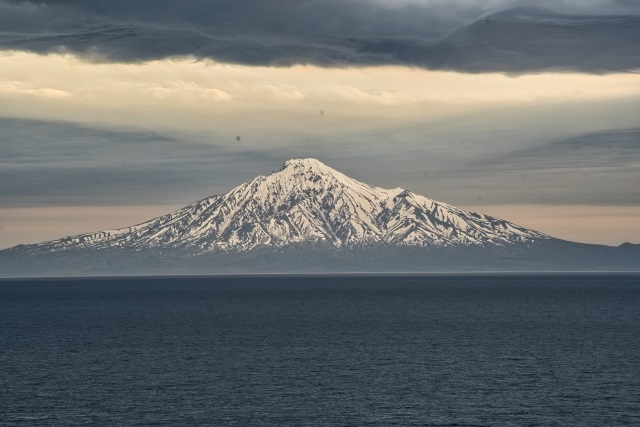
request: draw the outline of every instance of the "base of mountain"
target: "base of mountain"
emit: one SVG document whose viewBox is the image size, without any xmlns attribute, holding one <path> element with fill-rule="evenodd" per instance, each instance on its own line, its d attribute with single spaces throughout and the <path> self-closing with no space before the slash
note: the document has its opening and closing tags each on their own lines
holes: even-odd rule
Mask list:
<svg viewBox="0 0 640 427">
<path fill-rule="evenodd" d="M 51 253 L 27 252 L 13 249 L 0 252 L 0 277 L 167 275 L 249 274 L 264 273 L 311 273 L 354 272 L 366 273 L 435 272 L 533 272 L 556 271 L 640 271 L 640 245 L 625 244 L 617 247 L 581 244 L 552 239 L 534 244 L 517 244 L 506 246 L 461 246 L 422 248 L 404 246 L 374 245 L 341 248 L 320 244 L 302 244 L 279 248 L 261 248 L 242 253 L 226 252 L 199 254 L 183 249 L 79 249 Z"/>
</svg>

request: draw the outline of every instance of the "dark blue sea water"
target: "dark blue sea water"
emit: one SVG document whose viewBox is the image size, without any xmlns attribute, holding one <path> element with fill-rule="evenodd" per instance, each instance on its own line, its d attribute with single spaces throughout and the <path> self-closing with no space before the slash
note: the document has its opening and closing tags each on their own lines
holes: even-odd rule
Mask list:
<svg viewBox="0 0 640 427">
<path fill-rule="evenodd" d="M 185 425 L 274 426 L 505 425 L 640 425 L 640 276 L 611 275 L 485 276 L 388 276 L 57 279 L 0 282 L 0 425 Z"/>
</svg>

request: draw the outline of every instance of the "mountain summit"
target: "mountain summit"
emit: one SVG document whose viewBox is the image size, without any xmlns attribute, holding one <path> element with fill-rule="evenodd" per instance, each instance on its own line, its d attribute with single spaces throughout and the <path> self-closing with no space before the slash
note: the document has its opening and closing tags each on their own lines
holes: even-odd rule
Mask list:
<svg viewBox="0 0 640 427">
<path fill-rule="evenodd" d="M 384 189 L 368 185 L 347 176 L 313 158 L 287 160 L 280 170 L 267 176 L 260 176 L 225 193 L 203 199 L 174 212 L 134 226 L 79 235 L 33 245 L 20 246 L 21 250 L 53 252 L 82 248 L 184 248 L 193 253 L 241 252 L 270 247 L 281 248 L 303 243 L 323 243 L 337 248 L 366 246 L 378 244 L 417 247 L 434 247 L 504 245 L 536 242 L 551 238 L 547 235 L 489 216 L 470 212 L 400 189 Z"/>
</svg>

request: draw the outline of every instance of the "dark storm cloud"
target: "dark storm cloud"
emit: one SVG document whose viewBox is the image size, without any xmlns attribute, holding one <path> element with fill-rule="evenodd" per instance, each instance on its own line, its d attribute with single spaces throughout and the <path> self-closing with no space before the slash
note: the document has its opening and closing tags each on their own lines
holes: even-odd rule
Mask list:
<svg viewBox="0 0 640 427">
<path fill-rule="evenodd" d="M 479 72 L 497 71 L 511 73 L 552 70 L 570 70 L 600 73 L 640 69 L 640 4 L 626 1 L 569 1 L 543 2 L 436 0 L 423 2 L 358 0 L 242 0 L 186 0 L 178 2 L 165 0 L 57 1 L 24 2 L 0 0 L 0 48 L 39 52 L 72 52 L 94 61 L 113 61 L 132 62 L 183 56 L 212 59 L 223 62 L 257 65 L 276 65 L 311 64 L 333 66 L 399 64 L 426 68 Z M 513 6 L 528 4 L 547 7 L 545 12 Z"/>
<path fill-rule="evenodd" d="M 137 130 L 113 130 L 75 125 L 70 123 L 0 118 L 0 199 L 3 207 L 20 206 L 109 205 L 139 204 L 142 199 L 149 204 L 170 204 L 190 202 L 228 189 L 261 173 L 279 162 L 255 151 L 249 152 L 239 147 L 235 150 L 191 140 Z M 244 165 L 243 171 L 235 167 L 239 162 Z"/>
</svg>

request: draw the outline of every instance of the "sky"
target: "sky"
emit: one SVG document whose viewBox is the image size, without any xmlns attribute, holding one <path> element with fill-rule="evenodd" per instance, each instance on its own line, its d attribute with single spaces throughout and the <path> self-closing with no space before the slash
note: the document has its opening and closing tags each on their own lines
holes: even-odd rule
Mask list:
<svg viewBox="0 0 640 427">
<path fill-rule="evenodd" d="M 583 242 L 617 245 L 627 241 L 640 243 L 640 3 L 634 0 L 488 0 L 151 0 L 64 0 L 34 1 L 0 0 L 0 248 L 133 224 L 158 216 L 210 195 L 222 193 L 254 177 L 279 169 L 286 158 L 314 157 L 352 177 L 379 187 L 399 187 L 467 209 L 492 215 L 562 238 Z"/>
</svg>

